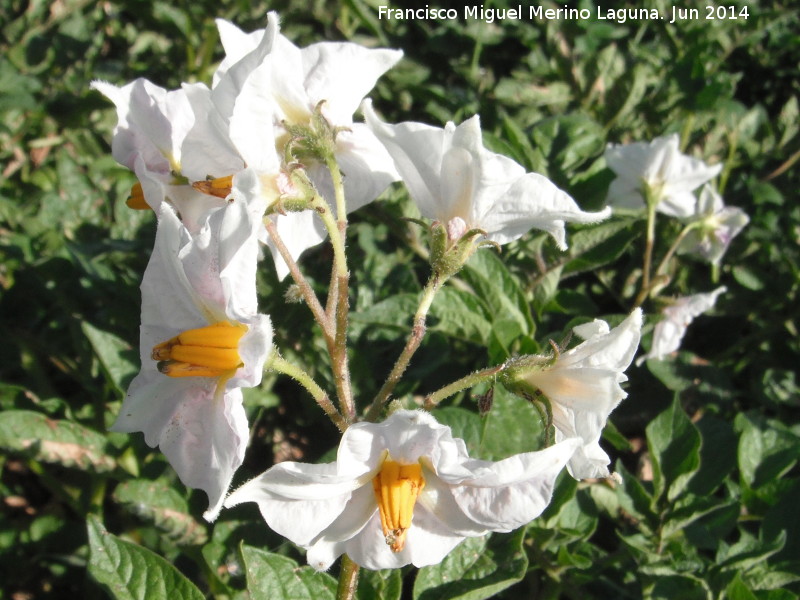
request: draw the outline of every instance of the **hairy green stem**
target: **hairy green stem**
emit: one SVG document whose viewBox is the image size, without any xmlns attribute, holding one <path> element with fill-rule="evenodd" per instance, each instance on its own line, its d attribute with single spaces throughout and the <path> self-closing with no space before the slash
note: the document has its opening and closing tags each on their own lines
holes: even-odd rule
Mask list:
<svg viewBox="0 0 800 600">
<path fill-rule="evenodd" d="M 274 350 L 265 367 L 289 376 L 307 390 L 326 414 L 333 422 L 340 431 L 345 431 L 348 425 L 341 415 L 330 400 L 326 392 L 315 382 L 311 376 L 300 367 L 285 360 L 276 350 Z"/>
<path fill-rule="evenodd" d="M 506 363 L 474 372 L 456 381 L 449 384 L 426 396 L 424 400 L 424 409 L 431 410 L 441 401 L 461 391 L 475 386 L 479 384 L 493 379 L 506 368 Z"/>
<path fill-rule="evenodd" d="M 308 282 L 300 271 L 296 262 L 292 257 L 279 234 L 276 226 L 272 219 L 268 217 L 263 220 L 270 237 L 278 250 L 279 253 L 286 263 L 292 276 L 316 321 L 320 326 L 330 346 L 334 338 L 333 324 L 331 322 L 313 290 Z"/>
<path fill-rule="evenodd" d="M 388 399 L 407 368 L 413 355 L 419 347 L 425 335 L 427 315 L 435 295 L 443 283 L 438 273 L 433 273 L 423 290 L 417 310 L 414 316 L 413 325 L 405 346 L 385 382 L 374 399 L 366 416 L 366 421 L 374 421 L 378 417 L 383 406 Z"/>
<path fill-rule="evenodd" d="M 342 554 L 341 567 L 338 584 L 336 600 L 355 600 L 358 583 L 359 565 L 352 561 L 347 554 Z"/>
<path fill-rule="evenodd" d="M 332 277 L 336 281 L 335 288 L 329 291 L 336 296 L 334 301 L 329 297 L 326 309 L 328 317 L 334 319 L 334 340 L 330 350 L 340 407 L 341 411 L 348 423 L 356 421 L 356 409 L 353 397 L 348 361 L 346 340 L 349 316 L 349 275 L 345 247 L 347 217 L 342 175 L 334 157 L 325 162 L 332 176 L 336 201 L 337 219 L 333 216 L 330 206 L 319 195 L 312 200 L 312 207 L 321 218 L 330 238 L 334 254 L 334 263 Z"/>
</svg>

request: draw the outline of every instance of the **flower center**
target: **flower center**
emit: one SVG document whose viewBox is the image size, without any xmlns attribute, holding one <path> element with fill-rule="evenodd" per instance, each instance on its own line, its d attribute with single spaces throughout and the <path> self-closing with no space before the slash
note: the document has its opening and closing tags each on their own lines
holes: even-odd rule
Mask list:
<svg viewBox="0 0 800 600">
<path fill-rule="evenodd" d="M 130 194 L 125 204 L 130 208 L 136 210 L 150 210 L 151 208 L 145 200 L 143 189 L 141 183 L 138 182 L 132 186 Z"/>
<path fill-rule="evenodd" d="M 422 475 L 422 469 L 419 463 L 407 465 L 402 465 L 387 458 L 383 464 L 379 473 L 373 480 L 373 487 L 379 510 L 383 532 L 386 542 L 393 552 L 401 552 L 404 546 L 406 534 L 411 525 L 413 510 L 419 494 L 424 487 L 425 481 Z"/>
<path fill-rule="evenodd" d="M 223 199 L 230 195 L 232 188 L 232 183 L 233 175 L 224 176 L 224 177 L 195 182 L 191 184 L 194 189 L 202 193 Z"/>
<path fill-rule="evenodd" d="M 234 371 L 242 365 L 238 349 L 239 341 L 247 330 L 243 324 L 223 321 L 206 327 L 188 330 L 172 338 L 153 347 L 151 356 L 153 360 L 159 361 L 157 367 L 161 373 L 171 377 L 185 377 L 189 376 L 206 377 L 218 377 Z"/>
</svg>

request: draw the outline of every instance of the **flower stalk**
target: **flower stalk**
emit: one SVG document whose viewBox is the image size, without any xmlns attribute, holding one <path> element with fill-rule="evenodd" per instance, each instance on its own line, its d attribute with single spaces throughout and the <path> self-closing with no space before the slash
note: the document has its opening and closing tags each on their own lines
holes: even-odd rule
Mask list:
<svg viewBox="0 0 800 600">
<path fill-rule="evenodd" d="M 425 397 L 423 407 L 428 410 L 431 410 L 437 406 L 439 402 L 463 390 L 476 386 L 481 383 L 494 380 L 506 367 L 508 363 L 503 364 L 491 367 L 471 373 L 464 377 L 441 388 Z"/>
<path fill-rule="evenodd" d="M 382 408 L 388 399 L 407 368 L 412 357 L 419 347 L 425 335 L 427 315 L 436 293 L 441 287 L 443 280 L 435 271 L 431 276 L 422 293 L 418 307 L 414 317 L 412 329 L 407 339 L 406 344 L 385 382 L 375 397 L 365 418 L 369 421 L 375 421 L 379 415 Z"/>
<path fill-rule="evenodd" d="M 647 211 L 646 234 L 645 247 L 643 259 L 643 263 L 642 282 L 640 290 L 634 302 L 633 308 L 639 307 L 647 298 L 651 290 L 651 277 L 652 257 L 655 240 L 656 209 L 660 199 L 660 193 L 657 193 L 649 184 L 644 183 L 646 207 Z"/>
<path fill-rule="evenodd" d="M 342 557 L 336 599 L 339 600 L 353 600 L 356 596 L 358 582 L 358 578 L 360 567 L 348 557 L 345 553 Z"/>
<path fill-rule="evenodd" d="M 311 376 L 300 367 L 286 360 L 275 350 L 272 354 L 265 367 L 290 377 L 308 391 L 317 403 L 342 433 L 346 430 L 348 425 L 331 401 L 325 391 L 315 382 Z"/>
</svg>

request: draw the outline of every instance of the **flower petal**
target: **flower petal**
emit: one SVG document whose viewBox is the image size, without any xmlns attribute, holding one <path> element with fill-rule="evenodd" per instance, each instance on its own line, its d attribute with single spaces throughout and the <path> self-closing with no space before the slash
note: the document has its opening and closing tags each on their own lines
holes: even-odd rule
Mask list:
<svg viewBox="0 0 800 600">
<path fill-rule="evenodd" d="M 454 498 L 461 509 L 472 520 L 493 531 L 510 531 L 528 523 L 541 514 L 550 501 L 556 478 L 581 442 L 573 437 L 541 451 L 519 454 L 494 463 L 472 460 L 467 464 L 478 472 L 476 477 L 462 481 L 452 487 Z"/>
<path fill-rule="evenodd" d="M 492 211 L 487 213 L 481 225 L 490 233 L 489 238 L 500 244 L 505 244 L 518 238 L 532 228 L 543 230 L 552 235 L 559 248 L 563 250 L 567 248 L 565 237 L 565 222 L 586 223 L 598 222 L 610 216 L 611 210 L 607 207 L 601 211 L 593 213 L 583 212 L 571 197 L 557 187 L 547 178 L 536 173 L 528 173 L 513 182 L 501 199 L 497 199 Z"/>
</svg>

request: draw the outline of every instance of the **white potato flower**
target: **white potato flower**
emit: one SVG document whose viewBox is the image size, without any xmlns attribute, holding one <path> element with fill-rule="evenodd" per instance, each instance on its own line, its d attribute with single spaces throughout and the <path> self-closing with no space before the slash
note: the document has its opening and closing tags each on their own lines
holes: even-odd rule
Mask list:
<svg viewBox="0 0 800 600">
<path fill-rule="evenodd" d="M 197 153 L 195 178 L 211 175 L 221 177 L 235 172 L 242 164 L 264 171 L 258 164 L 266 156 L 283 155 L 283 147 L 290 137 L 288 129 L 294 126 L 308 126 L 317 107 L 331 126 L 339 129 L 333 154 L 343 174 L 348 213 L 374 200 L 398 176 L 388 153 L 364 124 L 353 122 L 353 114 L 379 77 L 400 60 L 403 52 L 386 49 L 371 49 L 349 42 L 321 42 L 300 49 L 279 33 L 277 14 L 269 13 L 267 29 L 247 34 L 225 20 L 216 21 L 227 56 L 216 73 L 214 87 L 210 90 L 201 85 L 185 86 L 198 119 L 187 139 L 186 151 L 192 159 Z M 327 234 L 320 220 L 310 211 L 274 216 L 277 229 L 293 258 L 298 258 L 302 252 L 324 240 Z M 317 189 L 335 210 L 333 183 L 325 165 L 311 161 L 304 168 Z M 279 277 L 284 278 L 289 270 L 273 244 L 269 243 Z M 239 152 L 241 159 L 208 161 L 216 153 L 231 157 L 232 147 Z M 274 195 L 276 186 L 262 179 L 263 193 Z M 214 129 L 231 140 L 214 144 Z"/>
<path fill-rule="evenodd" d="M 696 212 L 689 225 L 693 227 L 682 241 L 679 247 L 679 252 L 698 255 L 712 264 L 719 264 L 734 237 L 738 235 L 749 222 L 749 216 L 740 208 L 725 205 L 720 195 L 711 186 L 705 185 L 702 190 L 698 199 Z"/>
<path fill-rule="evenodd" d="M 642 309 L 636 309 L 621 323 L 611 330 L 605 321 L 597 319 L 592 322 L 575 327 L 573 331 L 585 341 L 570 350 L 560 353 L 548 366 L 531 368 L 520 375 L 520 379 L 543 393 L 550 403 L 557 441 L 579 437 L 581 444 L 567 464 L 570 474 L 577 479 L 609 477 L 609 458 L 599 445 L 599 440 L 610 414 L 627 395 L 620 385 L 628 379 L 624 372 L 628 368 L 639 345 L 642 320 Z"/>
<path fill-rule="evenodd" d="M 350 426 L 343 435 L 335 462 L 327 464 L 279 463 L 232 493 L 225 502 L 226 508 L 245 502 L 256 502 L 269 527 L 307 550 L 308 564 L 319 570 L 327 569 L 337 557 L 345 553 L 358 564 L 369 569 L 397 568 L 410 563 L 419 567 L 439 563 L 462 539 L 484 535 L 489 531 L 507 532 L 522 526 L 541 514 L 551 499 L 555 479 L 580 442 L 571 438 L 539 452 L 521 453 L 497 462 L 469 458 L 463 439 L 453 438 L 449 427 L 439 424 L 429 412 L 398 410 L 380 424 L 363 422 Z"/>
<path fill-rule="evenodd" d="M 272 348 L 272 329 L 269 317 L 257 313 L 255 268 L 258 254 L 257 230 L 264 207 L 234 197 L 223 207 L 209 214 L 200 230 L 193 234 L 180 222 L 173 209 L 165 202 L 159 207 L 155 246 L 142 282 L 142 303 L 140 337 L 141 370 L 131 384 L 112 430 L 122 432 L 143 431 L 148 446 L 159 446 L 186 486 L 205 490 L 210 501 L 204 517 L 215 520 L 234 473 L 242 462 L 249 434 L 240 388 L 259 385 L 264 364 Z"/>
<path fill-rule="evenodd" d="M 193 233 L 199 229 L 210 211 L 223 205 L 224 200 L 203 194 L 194 189 L 183 173 L 183 148 L 186 137 L 194 124 L 193 112 L 184 90 L 168 91 L 142 78 L 120 87 L 101 81 L 92 82 L 91 87 L 101 92 L 114 103 L 117 109 L 118 120 L 112 141 L 112 154 L 119 163 L 134 171 L 140 181 L 133 187 L 128 204 L 131 208 L 158 210 L 165 200 L 177 210 L 188 229 Z"/>
<path fill-rule="evenodd" d="M 475 116 L 457 126 L 450 121 L 443 129 L 415 122 L 408 122 L 392 125 L 380 122 L 367 99 L 362 106 L 367 124 L 386 147 L 422 216 L 445 224 L 451 238 L 457 238 L 468 230 L 479 229 L 485 231 L 489 240 L 501 245 L 516 240 L 532 228 L 543 230 L 551 235 L 560 249 L 566 249 L 565 222 L 594 223 L 610 216 L 610 208 L 594 213 L 583 212 L 571 197 L 542 175 L 535 173 L 526 173 L 523 167 L 509 158 L 489 151 L 483 147 L 479 118 Z"/>
<path fill-rule="evenodd" d="M 610 186 L 607 199 L 611 205 L 633 209 L 644 208 L 646 204 L 645 196 L 651 193 L 656 204 L 656 210 L 669 216 L 685 218 L 694 215 L 696 201 L 693 191 L 720 173 L 722 164 L 709 166 L 701 160 L 682 154 L 679 149 L 679 135 L 673 134 L 666 137 L 660 137 L 650 142 L 639 142 L 628 144 L 608 144 L 604 155 L 608 166 L 617 176 Z"/>
</svg>

